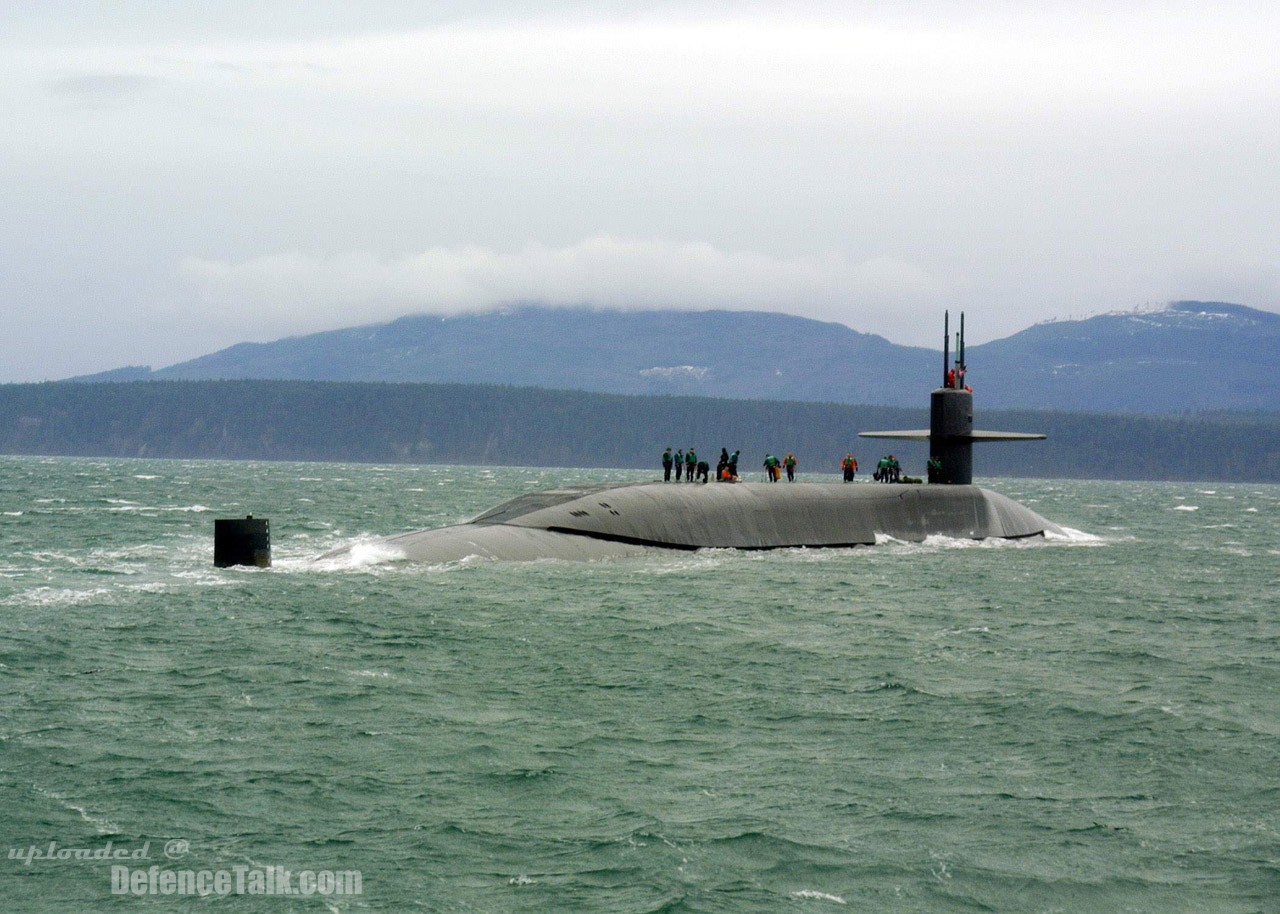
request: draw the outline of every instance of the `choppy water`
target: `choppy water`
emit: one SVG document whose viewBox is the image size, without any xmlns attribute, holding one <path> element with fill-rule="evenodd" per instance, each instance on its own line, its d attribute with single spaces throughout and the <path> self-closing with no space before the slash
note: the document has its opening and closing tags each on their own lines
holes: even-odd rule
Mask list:
<svg viewBox="0 0 1280 914">
<path fill-rule="evenodd" d="M 411 565 L 370 544 L 342 563 L 315 564 L 310 558 L 341 543 L 463 519 L 518 492 L 560 481 L 647 479 L 645 472 L 0 458 L 0 843 L 10 848 L 143 848 L 160 869 L 256 866 L 361 872 L 362 894 L 342 897 L 111 897 L 108 863 L 88 860 L 0 860 L 0 898 L 11 911 L 127 910 L 348 911 L 800 912 L 865 911 L 1276 911 L 1280 902 L 1280 486 L 994 481 L 989 484 L 1077 532 L 1066 539 L 1030 544 L 936 541 L 843 551 L 715 552 L 606 563 Z M 272 519 L 276 565 L 271 570 L 212 568 L 212 518 L 251 512 Z"/>
</svg>

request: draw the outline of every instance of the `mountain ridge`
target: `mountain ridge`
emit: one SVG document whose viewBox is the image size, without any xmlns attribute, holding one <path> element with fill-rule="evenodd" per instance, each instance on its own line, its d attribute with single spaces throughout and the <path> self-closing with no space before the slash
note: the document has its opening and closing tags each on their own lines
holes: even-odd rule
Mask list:
<svg viewBox="0 0 1280 914">
<path fill-rule="evenodd" d="M 920 391 L 941 378 L 941 351 L 900 345 L 837 323 L 762 311 L 620 311 L 523 305 L 498 311 L 452 316 L 414 314 L 386 322 L 285 338 L 267 343 L 243 343 L 155 371 L 135 366 L 67 380 L 82 381 L 250 379 L 504 384 L 624 394 L 664 394 L 909 406 L 920 403 Z M 1237 304 L 1186 300 L 1155 310 L 1107 313 L 1083 319 L 1039 323 L 1006 338 L 967 348 L 971 383 L 980 388 L 983 407 L 1061 409 L 1086 412 L 1175 414 L 1180 412 L 1280 410 L 1280 384 L 1272 367 L 1280 363 L 1280 315 Z"/>
</svg>

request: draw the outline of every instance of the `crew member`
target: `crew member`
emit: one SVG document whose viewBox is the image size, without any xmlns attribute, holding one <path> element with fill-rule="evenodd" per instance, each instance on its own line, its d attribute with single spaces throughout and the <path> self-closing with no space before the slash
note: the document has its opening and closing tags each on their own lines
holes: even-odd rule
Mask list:
<svg viewBox="0 0 1280 914">
<path fill-rule="evenodd" d="M 788 452 L 783 461 L 786 471 L 787 477 L 789 482 L 795 482 L 795 469 L 797 464 L 797 460 L 792 452 Z"/>
<path fill-rule="evenodd" d="M 674 457 L 674 465 L 677 483 L 681 481 L 685 463 L 683 450 L 677 450 Z"/>
<path fill-rule="evenodd" d="M 663 452 L 661 460 L 664 472 L 664 482 L 670 482 L 673 464 L 673 455 L 672 448 L 669 447 Z"/>
<path fill-rule="evenodd" d="M 844 482 L 848 483 L 853 482 L 857 468 L 857 461 L 850 452 L 846 454 L 841 463 L 841 467 L 843 471 Z"/>
</svg>

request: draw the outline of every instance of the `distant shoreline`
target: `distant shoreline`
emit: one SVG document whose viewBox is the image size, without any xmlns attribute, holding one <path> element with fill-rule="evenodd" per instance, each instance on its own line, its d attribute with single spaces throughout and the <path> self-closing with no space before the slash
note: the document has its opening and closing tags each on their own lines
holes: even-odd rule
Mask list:
<svg viewBox="0 0 1280 914">
<path fill-rule="evenodd" d="M 0 385 L 0 453 L 13 455 L 340 462 L 404 464 L 657 469 L 663 447 L 694 448 L 713 459 L 722 447 L 742 450 L 748 475 L 768 452 L 794 451 L 801 474 L 836 473 L 843 453 L 853 451 L 866 471 L 882 452 L 895 452 L 911 475 L 921 475 L 926 454 L 920 443 L 859 440 L 858 431 L 927 426 L 927 410 L 825 403 L 610 394 L 492 385 L 237 380 L 18 384 Z M 983 427 L 1048 433 L 1048 442 L 983 444 L 975 456 L 976 476 L 1060 479 L 1280 482 L 1280 414 L 1239 413 L 1164 417 L 980 409 L 976 421 Z"/>
</svg>

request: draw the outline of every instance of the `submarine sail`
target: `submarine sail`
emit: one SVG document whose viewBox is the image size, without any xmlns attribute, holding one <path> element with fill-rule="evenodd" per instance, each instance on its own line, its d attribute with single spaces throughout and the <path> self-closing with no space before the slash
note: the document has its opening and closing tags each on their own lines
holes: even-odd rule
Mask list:
<svg viewBox="0 0 1280 914">
<path fill-rule="evenodd" d="M 915 440 L 927 440 L 930 444 L 930 483 L 957 485 L 972 484 L 972 444 L 980 442 L 1044 440 L 1045 434 L 995 431 L 977 431 L 973 429 L 973 392 L 965 383 L 967 368 L 964 357 L 964 314 L 960 315 L 960 328 L 956 340 L 956 356 L 954 364 L 949 365 L 949 312 L 944 315 L 944 353 L 942 386 L 931 392 L 930 429 L 917 430 L 860 432 L 858 437 Z"/>
</svg>

